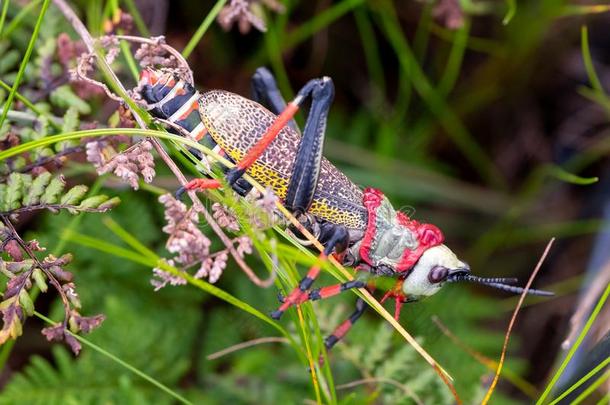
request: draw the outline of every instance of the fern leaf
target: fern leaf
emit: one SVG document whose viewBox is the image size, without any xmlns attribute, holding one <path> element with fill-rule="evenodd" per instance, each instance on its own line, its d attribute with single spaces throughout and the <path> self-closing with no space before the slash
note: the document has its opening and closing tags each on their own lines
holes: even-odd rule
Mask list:
<svg viewBox="0 0 610 405">
<path fill-rule="evenodd" d="M 23 205 L 28 206 L 38 204 L 40 201 L 40 197 L 44 194 L 45 190 L 52 178 L 52 174 L 48 172 L 44 172 L 35 178 L 33 181 L 29 191 L 23 200 Z"/>
<path fill-rule="evenodd" d="M 22 175 L 18 173 L 11 173 L 8 180 L 7 187 L 5 191 L 5 197 L 3 203 L 3 211 L 10 211 L 19 208 L 20 204 L 20 200 L 22 195 L 23 183 Z"/>
<path fill-rule="evenodd" d="M 61 205 L 75 205 L 79 203 L 86 194 L 88 190 L 88 187 L 84 185 L 78 185 L 71 188 L 67 193 L 63 195 L 60 201 Z"/>
<path fill-rule="evenodd" d="M 40 199 L 40 204 L 55 204 L 58 200 L 59 196 L 63 190 L 65 186 L 65 181 L 60 177 L 54 177 L 50 182 L 45 190 Z"/>
</svg>

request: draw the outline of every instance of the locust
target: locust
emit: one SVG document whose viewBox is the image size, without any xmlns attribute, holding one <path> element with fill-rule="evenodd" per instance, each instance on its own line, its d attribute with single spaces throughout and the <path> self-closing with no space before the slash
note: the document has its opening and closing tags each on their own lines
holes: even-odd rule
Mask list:
<svg viewBox="0 0 610 405">
<path fill-rule="evenodd" d="M 277 320 L 292 306 L 331 297 L 351 289 L 361 288 L 374 292 L 376 279 L 381 276 L 395 279 L 394 286 L 384 295 L 382 302 L 388 298 L 395 299 L 394 317 L 398 320 L 402 304 L 419 300 L 437 293 L 446 283 L 471 282 L 518 294 L 525 290 L 515 285 L 515 278 L 485 278 L 472 275 L 469 265 L 460 260 L 444 243 L 444 235 L 436 225 L 416 221 L 394 207 L 381 191 L 374 188 L 360 188 L 323 156 L 323 146 L 328 115 L 334 95 L 333 81 L 328 76 L 308 81 L 289 103 L 284 100 L 270 71 L 265 68 L 258 68 L 252 78 L 251 99 L 223 90 L 197 91 L 193 84 L 169 70 L 146 68 L 141 73 L 137 91 L 143 103 L 152 115 L 171 124 L 171 130 L 195 140 L 236 164 L 230 169 L 224 168 L 225 183 L 213 178 L 195 178 L 177 191 L 178 195 L 188 190 L 218 189 L 227 184 L 240 195 L 246 196 L 253 187 L 242 177 L 246 173 L 262 185 L 271 188 L 286 209 L 294 215 L 302 226 L 319 240 L 324 248 L 317 261 L 291 292 L 280 298 L 280 306 L 269 315 Z M 355 268 L 359 276 L 352 281 L 316 288 L 311 288 L 321 271 L 321 264 L 333 254 L 342 264 Z M 365 311 L 365 301 L 358 296 L 355 311 L 325 339 L 325 347 L 330 350 L 349 330 Z M 302 133 L 293 118 L 306 100 L 311 102 Z M 529 288 L 528 294 L 546 296 L 554 293 Z M 293 233 L 298 242 L 305 244 L 296 228 Z"/>
</svg>

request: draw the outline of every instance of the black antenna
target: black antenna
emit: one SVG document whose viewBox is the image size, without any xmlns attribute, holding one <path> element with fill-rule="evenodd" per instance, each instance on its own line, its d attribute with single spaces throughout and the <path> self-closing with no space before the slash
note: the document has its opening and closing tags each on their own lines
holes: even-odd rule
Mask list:
<svg viewBox="0 0 610 405">
<path fill-rule="evenodd" d="M 517 294 L 521 294 L 524 290 L 524 288 L 510 285 L 507 284 L 518 282 L 516 278 L 485 278 L 479 277 L 466 273 L 462 273 L 448 277 L 447 282 L 453 283 L 465 281 L 485 285 L 494 288 Z M 528 294 L 540 296 L 553 296 L 554 293 L 542 290 L 533 289 L 529 289 Z"/>
<path fill-rule="evenodd" d="M 483 283 L 483 285 L 491 286 L 490 287 L 517 294 L 521 294 L 525 289 L 521 287 L 513 286 L 508 285 L 500 283 Z M 552 292 L 542 290 L 532 289 L 528 289 L 527 293 L 532 295 L 541 296 L 553 296 L 556 295 Z"/>
<path fill-rule="evenodd" d="M 457 273 L 447 279 L 448 282 L 459 282 L 464 281 L 477 283 L 481 284 L 492 283 L 499 283 L 512 284 L 518 282 L 518 278 L 484 278 L 473 275 L 469 273 Z"/>
</svg>

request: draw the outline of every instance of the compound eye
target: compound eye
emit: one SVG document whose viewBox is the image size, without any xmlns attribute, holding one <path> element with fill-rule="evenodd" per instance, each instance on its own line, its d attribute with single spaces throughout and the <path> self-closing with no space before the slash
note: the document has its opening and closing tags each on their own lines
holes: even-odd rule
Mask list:
<svg viewBox="0 0 610 405">
<path fill-rule="evenodd" d="M 428 280 L 433 284 L 439 283 L 445 280 L 448 274 L 448 269 L 442 266 L 436 266 L 431 269 L 431 270 L 428 275 Z"/>
</svg>

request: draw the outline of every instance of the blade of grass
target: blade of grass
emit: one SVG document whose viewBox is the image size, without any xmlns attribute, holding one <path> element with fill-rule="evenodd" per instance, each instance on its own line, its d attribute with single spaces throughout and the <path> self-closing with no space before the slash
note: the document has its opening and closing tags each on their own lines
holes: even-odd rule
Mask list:
<svg viewBox="0 0 610 405">
<path fill-rule="evenodd" d="M 567 389 L 560 395 L 552 401 L 549 405 L 553 405 L 558 403 L 564 398 L 576 389 L 593 377 L 593 376 L 606 367 L 606 365 L 610 364 L 610 357 L 608 357 L 576 382 Z"/>
<path fill-rule="evenodd" d="M 375 35 L 367 10 L 363 7 L 359 7 L 354 10 L 354 16 L 359 34 L 361 38 L 361 44 L 363 48 L 367 68 L 379 93 L 374 95 L 377 96 L 384 94 L 386 88 L 384 71 L 379 53 L 379 47 Z"/>
<path fill-rule="evenodd" d="M 555 165 L 549 165 L 548 168 L 549 175 L 550 175 L 564 182 L 577 185 L 588 185 L 593 184 L 599 181 L 599 177 L 584 177 L 571 173 L 559 166 Z"/>
<path fill-rule="evenodd" d="M 287 72 L 285 68 L 280 50 L 280 37 L 278 33 L 276 24 L 272 22 L 268 25 L 266 34 L 264 37 L 265 47 L 269 59 L 277 80 L 278 86 L 282 93 L 290 100 L 294 98 L 294 92 L 291 87 Z"/>
<path fill-rule="evenodd" d="M 42 22 L 44 16 L 50 3 L 50 0 L 44 0 L 43 4 L 27 48 L 25 54 L 21 63 L 14 83 L 8 96 L 3 109 L 2 114 L 0 117 L 0 128 L 5 120 L 9 109 L 11 108 L 16 93 L 24 74 L 35 45 Z"/>
<path fill-rule="evenodd" d="M 132 248 L 144 256 L 156 261 L 160 258 L 156 253 L 149 249 L 144 245 L 134 236 L 121 227 L 121 226 L 109 216 L 102 219 L 102 223 L 117 236 L 126 243 Z"/>
<path fill-rule="evenodd" d="M 2 6 L 2 8 L 0 16 L 0 37 L 2 36 L 2 32 L 3 30 L 6 17 L 8 11 L 8 7 L 10 2 L 9 0 L 4 0 Z"/>
<path fill-rule="evenodd" d="M 56 121 L 56 117 L 52 116 L 48 111 L 41 110 L 32 103 L 25 97 L 18 92 L 15 92 L 15 96 L 19 101 L 23 102 L 26 107 L 27 107 L 39 116 L 47 118 L 49 123 L 52 127 L 58 131 L 62 131 L 62 126 Z M 4 81 L 0 80 L 0 87 L 1 87 L 8 91 L 11 91 L 12 87 L 5 83 Z"/>
<path fill-rule="evenodd" d="M 293 48 L 303 42 L 341 17 L 364 2 L 364 0 L 344 0 L 339 2 L 319 13 L 297 28 L 286 33 L 281 29 L 281 35 L 282 41 L 277 52 L 281 54 L 286 51 Z M 257 67 L 264 63 L 266 50 L 261 48 L 251 59 L 250 65 Z"/>
<path fill-rule="evenodd" d="M 581 47 L 583 62 L 591 85 L 599 100 L 603 100 L 600 104 L 606 109 L 608 114 L 610 114 L 610 99 L 606 94 L 595 70 L 589 47 L 588 34 L 587 26 L 581 26 Z"/>
<path fill-rule="evenodd" d="M 142 36 L 147 37 L 151 37 L 151 34 L 143 20 L 141 14 L 138 9 L 133 0 L 122 0 L 122 2 L 125 6 L 130 15 L 132 16 L 136 27 Z"/>
<path fill-rule="evenodd" d="M 364 0 L 343 0 L 328 8 L 307 21 L 294 30 L 286 34 L 285 38 L 281 45 L 281 52 L 293 48 L 329 25 L 353 9 L 364 3 Z"/>
<path fill-rule="evenodd" d="M 27 17 L 30 12 L 40 5 L 38 4 L 43 0 L 33 0 L 22 8 L 11 20 L 4 31 L 0 34 L 0 38 L 4 39 L 5 38 L 10 37 L 14 30 L 18 28 L 25 17 Z"/>
<path fill-rule="evenodd" d="M 184 272 L 179 271 L 178 269 L 170 265 L 161 258 L 157 256 L 157 261 L 135 252 L 97 238 L 72 231 L 66 233 L 66 237 L 72 242 L 87 247 L 94 249 L 141 264 L 148 267 L 158 267 L 167 272 L 183 278 L 190 284 L 262 320 L 279 331 L 297 347 L 293 337 L 279 324 L 255 308 L 250 305 L 215 286 L 202 280 L 195 278 Z"/>
<path fill-rule="evenodd" d="M 506 0 L 507 10 L 502 22 L 504 26 L 505 25 L 508 25 L 511 20 L 513 19 L 516 13 L 517 9 L 517 5 L 516 0 Z"/>
<path fill-rule="evenodd" d="M 604 13 L 610 11 L 610 5 L 604 5 L 600 4 L 596 5 L 585 5 L 569 4 L 565 4 L 558 13 L 558 15 L 563 16 L 569 16 L 582 15 Z"/>
<path fill-rule="evenodd" d="M 128 363 L 106 350 L 87 339 L 77 334 L 72 333 L 69 329 L 65 329 L 65 331 L 79 341 L 79 342 L 113 361 L 129 371 L 155 386 L 170 396 L 183 403 L 193 405 L 191 402 L 173 390 L 156 379 Z M 60 323 L 54 321 L 40 313 L 36 311 L 34 313 L 37 317 L 51 325 L 56 326 L 60 324 Z"/>
<path fill-rule="evenodd" d="M 470 20 L 466 18 L 462 27 L 455 32 L 453 43 L 443 74 L 439 82 L 437 89 L 440 94 L 446 97 L 454 87 L 461 70 L 461 66 L 468 41 L 470 28 Z"/>
<path fill-rule="evenodd" d="M 227 0 L 218 0 L 214 6 L 206 16 L 197 30 L 191 38 L 183 50 L 182 54 L 186 60 L 193 51 L 202 38 L 205 33 L 211 24 L 216 18 L 224 6 Z"/>
<path fill-rule="evenodd" d="M 583 391 L 570 405 L 576 405 L 582 402 L 606 381 L 610 378 L 610 368 L 601 376 L 594 382 Z M 605 394 L 608 395 L 608 393 Z"/>
<path fill-rule="evenodd" d="M 578 337 L 566 356 L 555 374 L 545 389 L 536 403 L 536 405 L 542 405 L 559 378 L 581 344 L 605 303 L 610 293 L 610 285 L 608 285 L 598 301 L 595 307 Z"/>
</svg>

